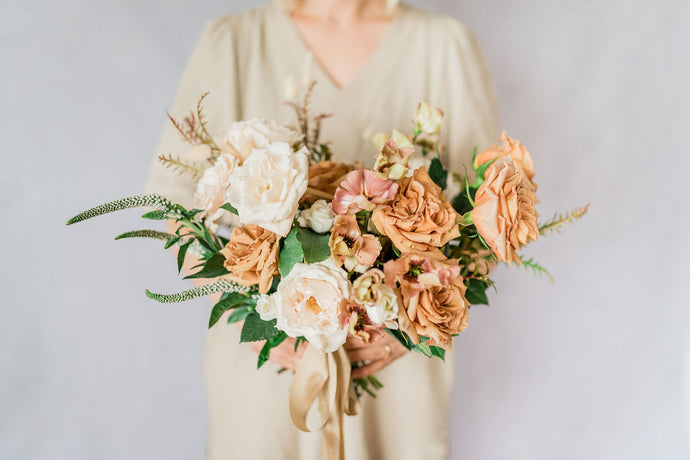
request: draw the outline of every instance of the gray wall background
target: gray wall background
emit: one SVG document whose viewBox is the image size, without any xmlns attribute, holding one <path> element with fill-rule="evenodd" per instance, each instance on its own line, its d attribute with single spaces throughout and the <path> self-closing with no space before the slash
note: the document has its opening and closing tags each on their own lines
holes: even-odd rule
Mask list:
<svg viewBox="0 0 690 460">
<path fill-rule="evenodd" d="M 452 419 L 453 459 L 677 459 L 689 457 L 688 350 L 688 204 L 686 183 L 688 160 L 690 1 L 520 0 L 417 1 L 412 3 L 460 18 L 478 36 L 495 77 L 504 127 L 526 143 L 537 163 L 542 215 L 592 201 L 590 216 L 562 234 L 536 243 L 527 251 L 554 272 L 556 286 L 517 270 L 501 269 L 495 278 L 500 289 L 489 308 L 473 308 L 470 326 L 457 343 L 458 370 Z M 181 288 L 169 254 L 151 241 L 113 241 L 113 235 L 142 225 L 137 212 L 123 213 L 67 228 L 64 220 L 85 207 L 139 191 L 183 66 L 206 18 L 255 6 L 256 1 L 94 1 L 78 0 L 0 3 L 0 107 L 2 259 L 0 266 L 0 459 L 189 459 L 203 456 L 205 420 L 201 357 L 208 306 L 205 301 L 164 306 L 146 299 L 144 287 L 167 293 Z"/>
</svg>

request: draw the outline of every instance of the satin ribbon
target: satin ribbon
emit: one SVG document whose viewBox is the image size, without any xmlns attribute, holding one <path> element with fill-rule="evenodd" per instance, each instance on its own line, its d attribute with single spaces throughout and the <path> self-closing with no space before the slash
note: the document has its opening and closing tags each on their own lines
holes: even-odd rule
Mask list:
<svg viewBox="0 0 690 460">
<path fill-rule="evenodd" d="M 351 380 L 351 364 L 343 347 L 331 353 L 324 353 L 310 343 L 298 367 L 291 386 L 289 401 L 290 415 L 295 426 L 302 431 L 308 432 L 322 430 L 322 460 L 345 460 L 343 424 L 345 412 L 349 415 L 356 415 L 360 409 L 358 403 Z M 317 399 L 319 404 L 320 420 L 317 426 L 312 428 L 307 426 L 307 415 Z"/>
</svg>

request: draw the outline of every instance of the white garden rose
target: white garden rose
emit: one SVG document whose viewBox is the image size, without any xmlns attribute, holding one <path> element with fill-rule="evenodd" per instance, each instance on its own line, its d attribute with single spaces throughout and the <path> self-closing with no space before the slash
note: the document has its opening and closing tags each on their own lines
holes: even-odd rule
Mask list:
<svg viewBox="0 0 690 460">
<path fill-rule="evenodd" d="M 254 148 L 265 148 L 270 144 L 274 142 L 285 142 L 292 146 L 301 139 L 301 134 L 297 131 L 285 125 L 276 122 L 272 120 L 267 121 L 254 118 L 246 121 L 239 121 L 232 123 L 226 132 L 225 139 L 219 145 L 222 150 L 235 156 L 242 162 L 248 158 Z"/>
<path fill-rule="evenodd" d="M 329 260 L 320 263 L 306 264 L 301 263 L 295 264 L 289 274 L 282 279 L 275 294 L 271 296 L 274 302 L 278 328 L 291 337 L 303 336 L 311 343 L 324 352 L 333 352 L 346 342 L 348 331 L 348 324 L 341 325 L 340 317 L 344 300 L 348 298 L 349 288 L 347 273 Z"/>
<path fill-rule="evenodd" d="M 226 202 L 226 193 L 230 186 L 233 174 L 237 167 L 238 161 L 235 157 L 229 154 L 221 154 L 217 159 L 214 165 L 205 170 L 202 177 L 197 184 L 196 190 L 194 194 L 194 206 L 202 211 L 198 216 L 207 218 L 207 223 L 213 227 L 218 220 L 225 211 L 219 208 Z"/>
<path fill-rule="evenodd" d="M 335 217 L 332 212 L 330 203 L 324 200 L 317 200 L 309 209 L 303 210 L 298 218 L 299 225 L 303 227 L 308 227 L 318 233 L 325 233 L 331 230 Z"/>
<path fill-rule="evenodd" d="M 414 119 L 415 129 L 422 133 L 429 135 L 434 135 L 439 133 L 443 123 L 443 116 L 444 114 L 442 110 L 434 107 L 422 100 L 417 107 Z"/>
<path fill-rule="evenodd" d="M 378 269 L 372 268 L 364 273 L 354 281 L 352 286 L 353 294 L 353 300 L 364 307 L 370 320 L 377 325 L 382 325 L 390 329 L 398 329 L 397 316 L 398 318 L 398 297 L 394 289 L 384 284 L 384 272 Z"/>
<path fill-rule="evenodd" d="M 286 142 L 274 142 L 263 148 L 255 148 L 250 156 L 235 171 L 226 199 L 237 209 L 241 225 L 254 224 L 284 237 L 289 233 L 294 218 L 298 210 L 298 202 L 306 191 L 308 178 L 308 162 L 307 149 L 303 148 L 296 152 Z"/>
</svg>

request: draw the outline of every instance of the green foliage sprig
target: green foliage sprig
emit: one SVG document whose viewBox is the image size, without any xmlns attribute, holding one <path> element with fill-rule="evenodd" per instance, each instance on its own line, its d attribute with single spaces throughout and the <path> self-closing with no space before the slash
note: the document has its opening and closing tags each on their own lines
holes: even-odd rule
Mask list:
<svg viewBox="0 0 690 460">
<path fill-rule="evenodd" d="M 177 303 L 219 292 L 229 292 L 242 293 L 250 291 L 247 287 L 225 279 L 220 279 L 218 281 L 201 286 L 196 287 L 176 294 L 158 294 L 145 290 L 147 297 L 162 303 Z"/>
<path fill-rule="evenodd" d="M 176 205 L 166 198 L 162 196 L 154 194 L 144 194 L 125 198 L 109 202 L 89 209 L 69 219 L 66 224 L 69 225 L 89 219 L 98 216 L 124 209 L 142 207 L 153 207 L 160 211 L 167 213 L 172 212 Z"/>
<path fill-rule="evenodd" d="M 589 204 L 586 205 L 576 208 L 570 212 L 562 213 L 557 213 L 548 221 L 539 226 L 539 233 L 541 236 L 545 236 L 554 232 L 560 233 L 561 228 L 567 224 L 572 223 L 582 217 L 588 212 Z"/>
</svg>

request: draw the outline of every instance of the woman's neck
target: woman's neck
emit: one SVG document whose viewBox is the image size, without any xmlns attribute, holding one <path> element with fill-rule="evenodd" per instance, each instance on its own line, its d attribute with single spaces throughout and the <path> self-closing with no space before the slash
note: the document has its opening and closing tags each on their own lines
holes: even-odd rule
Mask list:
<svg viewBox="0 0 690 460">
<path fill-rule="evenodd" d="M 375 20 L 379 20 L 388 14 L 385 0 L 294 0 L 294 7 L 292 11 L 293 15 L 301 17 L 307 17 L 337 25 L 342 25 L 360 21 Z"/>
</svg>

